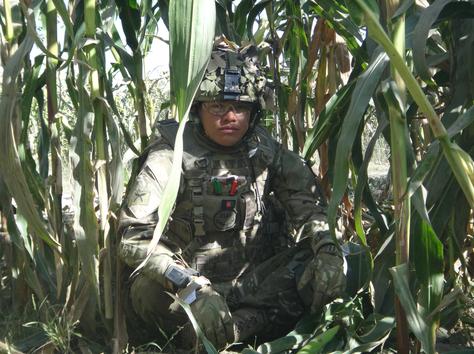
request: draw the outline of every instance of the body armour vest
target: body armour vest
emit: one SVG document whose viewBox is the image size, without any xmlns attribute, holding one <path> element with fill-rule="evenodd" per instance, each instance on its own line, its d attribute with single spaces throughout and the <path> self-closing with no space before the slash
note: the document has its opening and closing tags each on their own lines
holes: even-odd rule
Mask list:
<svg viewBox="0 0 474 354">
<path fill-rule="evenodd" d="M 281 233 L 284 218 L 272 201 L 271 190 L 271 178 L 275 160 L 278 153 L 278 145 L 264 128 L 257 126 L 251 135 L 236 147 L 226 148 L 214 145 L 202 132 L 198 124 L 189 122 L 184 131 L 183 178 L 173 214 L 162 240 L 177 251 L 189 265 L 214 282 L 230 281 L 242 275 L 273 255 L 276 247 L 280 248 L 284 243 Z M 159 136 L 157 140 L 173 146 L 178 126 L 175 121 L 162 121 L 157 126 Z"/>
</svg>

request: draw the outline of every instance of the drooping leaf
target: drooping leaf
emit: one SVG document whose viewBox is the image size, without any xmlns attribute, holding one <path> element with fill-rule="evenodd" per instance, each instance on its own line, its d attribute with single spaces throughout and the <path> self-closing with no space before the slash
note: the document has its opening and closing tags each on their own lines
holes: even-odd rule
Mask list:
<svg viewBox="0 0 474 354">
<path fill-rule="evenodd" d="M 271 3 L 271 0 L 262 0 L 254 5 L 249 12 L 247 19 L 246 30 L 247 28 L 247 35 L 249 39 L 253 38 L 253 25 L 255 22 L 256 18 L 265 8 L 267 6 Z"/>
<path fill-rule="evenodd" d="M 392 317 L 384 317 L 373 312 L 365 321 L 358 326 L 357 334 L 354 339 L 357 341 L 358 345 L 350 349 L 347 353 L 360 353 L 371 352 L 380 345 L 382 345 L 386 340 L 395 326 L 395 319 Z"/>
<path fill-rule="evenodd" d="M 33 44 L 33 39 L 27 35 L 13 56 L 10 57 L 3 70 L 2 89 L 2 95 L 0 103 L 0 110 L 5 113 L 0 116 L 0 133 L 2 136 L 0 143 L 0 159 L 2 163 L 1 173 L 10 193 L 17 203 L 19 211 L 28 221 L 29 226 L 35 234 L 46 242 L 47 244 L 55 249 L 60 245 L 46 229 L 44 223 L 35 205 L 22 169 L 13 132 L 13 123 L 17 100 L 16 80 L 20 72 L 24 58 L 30 51 Z"/>
<path fill-rule="evenodd" d="M 183 151 L 183 139 L 182 135 L 187 121 L 190 108 L 199 85 L 204 75 L 210 56 L 214 39 L 215 23 L 215 4 L 213 0 L 171 0 L 169 16 L 170 20 L 170 84 L 175 98 L 177 117 L 179 126 L 174 146 L 173 161 L 171 172 L 162 197 L 162 201 L 158 209 L 158 222 L 155 228 L 152 240 L 148 248 L 148 256 L 136 270 L 137 271 L 146 263 L 151 253 L 158 243 L 165 228 L 174 205 L 178 192 L 181 174 L 181 167 Z"/>
<path fill-rule="evenodd" d="M 354 92 L 355 92 L 351 97 L 351 102 L 348 110 L 346 114 L 337 146 L 336 159 L 334 165 L 334 169 L 338 172 L 334 175 L 333 188 L 333 194 L 329 204 L 328 213 L 328 221 L 332 231 L 334 230 L 337 210 L 339 204 L 346 190 L 348 177 L 350 153 L 357 129 L 366 110 L 369 102 L 378 84 L 382 74 L 388 61 L 387 56 L 379 50 L 374 55 L 370 65 L 362 75 L 358 78 Z"/>
<path fill-rule="evenodd" d="M 319 115 L 316 126 L 309 130 L 302 153 L 305 159 L 310 160 L 321 144 L 327 139 L 331 132 L 333 132 L 335 127 L 339 127 L 342 120 L 342 115 L 347 106 L 350 101 L 350 98 L 355 86 L 355 81 L 351 81 L 345 86 L 339 90 L 329 99 L 324 108 Z"/>
</svg>

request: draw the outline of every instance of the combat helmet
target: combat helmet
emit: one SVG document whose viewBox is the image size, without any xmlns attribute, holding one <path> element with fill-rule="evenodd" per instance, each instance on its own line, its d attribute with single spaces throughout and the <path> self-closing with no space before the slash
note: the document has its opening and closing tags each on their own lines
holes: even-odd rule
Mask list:
<svg viewBox="0 0 474 354">
<path fill-rule="evenodd" d="M 248 45 L 240 48 L 232 42 L 221 36 L 214 42 L 213 51 L 203 79 L 196 94 L 195 102 L 202 102 L 224 100 L 231 100 L 254 103 L 259 113 L 262 109 L 273 110 L 273 91 L 271 88 L 266 76 L 266 70 L 259 64 L 257 47 L 253 45 Z"/>
</svg>

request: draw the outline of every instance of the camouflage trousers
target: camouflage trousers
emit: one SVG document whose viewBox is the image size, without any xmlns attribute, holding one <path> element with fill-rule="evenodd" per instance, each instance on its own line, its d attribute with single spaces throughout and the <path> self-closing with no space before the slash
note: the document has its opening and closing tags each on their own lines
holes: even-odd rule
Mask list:
<svg viewBox="0 0 474 354">
<path fill-rule="evenodd" d="M 291 248 L 287 249 L 273 256 L 255 267 L 233 282 L 221 283 L 212 283 L 213 288 L 224 297 L 231 312 L 244 308 L 256 309 L 265 313 L 264 317 L 267 323 L 263 326 L 264 330 L 253 334 L 253 338 L 257 337 L 261 340 L 270 340 L 285 334 L 290 331 L 301 317 L 307 308 L 299 296 L 297 288 L 297 281 L 314 255 L 308 242 L 302 242 Z M 146 329 L 148 338 L 153 338 L 152 331 L 156 337 L 163 330 L 169 338 L 188 322 L 187 316 L 181 307 L 165 290 L 160 284 L 143 275 L 138 275 L 132 282 L 129 288 L 129 302 L 135 314 L 128 313 L 128 325 L 134 327 L 139 327 L 141 332 Z"/>
</svg>

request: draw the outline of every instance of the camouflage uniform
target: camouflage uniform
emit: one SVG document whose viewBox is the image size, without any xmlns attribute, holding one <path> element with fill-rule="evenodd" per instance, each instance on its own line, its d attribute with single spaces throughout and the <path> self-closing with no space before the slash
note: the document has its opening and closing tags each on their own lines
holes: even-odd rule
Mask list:
<svg viewBox="0 0 474 354">
<path fill-rule="evenodd" d="M 278 336 L 289 330 L 308 307 L 317 312 L 323 304 L 340 294 L 343 286 L 342 259 L 335 256 L 335 247 L 327 233 L 326 215 L 315 177 L 304 161 L 296 154 L 285 149 L 271 137 L 265 129 L 256 124 L 241 142 L 231 147 L 219 146 L 206 137 L 198 120 L 195 116 L 187 125 L 184 132 L 183 168 L 178 197 L 168 226 L 151 258 L 138 276 L 130 280 L 130 300 L 135 313 L 150 326 L 157 324 L 166 332 L 170 334 L 187 321 L 186 315 L 165 291 L 176 291 L 164 275 L 170 264 L 177 264 L 192 268 L 210 280 L 213 289 L 223 297 L 234 318 L 248 318 L 261 324 L 239 338 L 244 339 L 250 335 L 258 335 L 267 338 Z M 119 256 L 133 269 L 144 260 L 147 248 L 157 222 L 157 211 L 171 168 L 173 157 L 173 148 L 177 125 L 173 120 L 158 123 L 156 139 L 147 150 L 146 159 L 126 198 L 120 217 L 120 230 L 122 237 Z M 320 250 L 329 250 L 332 257 L 330 264 L 323 265 L 329 271 L 314 275 L 308 268 L 320 259 Z M 319 306 L 312 300 L 319 296 Z"/>
</svg>

